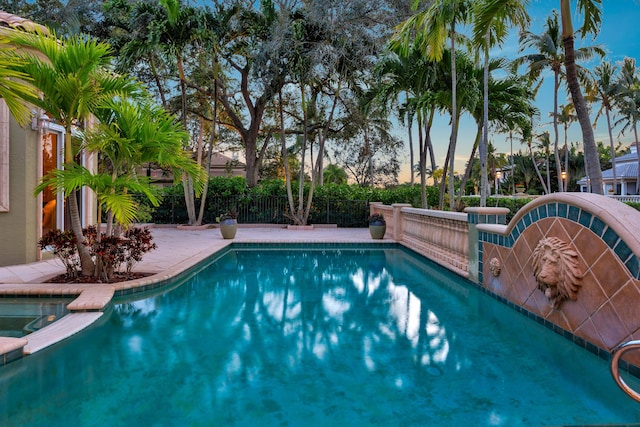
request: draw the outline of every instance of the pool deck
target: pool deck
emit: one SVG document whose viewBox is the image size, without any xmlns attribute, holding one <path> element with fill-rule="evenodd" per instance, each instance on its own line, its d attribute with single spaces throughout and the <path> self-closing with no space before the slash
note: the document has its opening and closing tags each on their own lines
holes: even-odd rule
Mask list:
<svg viewBox="0 0 640 427">
<path fill-rule="evenodd" d="M 68 296 L 75 299 L 67 306 L 70 314 L 37 332 L 21 338 L 0 337 L 0 357 L 4 357 L 4 363 L 9 362 L 6 355 L 10 353 L 15 355 L 18 348 L 23 348 L 23 354 L 30 354 L 56 343 L 88 327 L 101 317 L 103 309 L 108 306 L 115 292 L 161 282 L 172 278 L 234 242 L 254 243 L 393 243 L 389 236 L 382 240 L 372 240 L 368 228 L 315 227 L 311 229 L 288 229 L 280 227 L 239 227 L 234 240 L 224 240 L 217 228 L 197 229 L 180 229 L 173 227 L 153 227 L 151 231 L 157 249 L 146 254 L 141 262 L 134 267 L 134 271 L 153 274 L 142 279 L 114 284 L 65 284 L 43 283 L 48 279 L 65 272 L 60 260 L 52 259 L 28 264 L 0 267 L 0 298 L 22 295 L 31 296 Z M 0 358 L 0 366 L 4 364 Z"/>
</svg>

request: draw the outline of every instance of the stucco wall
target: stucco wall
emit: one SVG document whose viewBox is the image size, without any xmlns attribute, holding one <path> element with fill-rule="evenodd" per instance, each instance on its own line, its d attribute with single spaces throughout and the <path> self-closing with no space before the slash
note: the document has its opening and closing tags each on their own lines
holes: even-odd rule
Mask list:
<svg viewBox="0 0 640 427">
<path fill-rule="evenodd" d="M 39 253 L 37 246 L 37 216 L 40 211 L 37 206 L 37 198 L 32 194 L 37 182 L 38 152 L 37 133 L 20 128 L 12 118 L 9 127 L 10 136 L 9 153 L 9 195 L 10 207 L 8 212 L 0 212 L 0 266 L 32 262 L 36 261 Z M 0 129 L 1 132 L 7 129 Z"/>
</svg>

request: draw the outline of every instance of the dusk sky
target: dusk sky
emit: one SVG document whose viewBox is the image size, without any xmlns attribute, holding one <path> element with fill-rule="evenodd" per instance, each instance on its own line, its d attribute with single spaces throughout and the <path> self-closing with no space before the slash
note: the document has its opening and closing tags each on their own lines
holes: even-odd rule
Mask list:
<svg viewBox="0 0 640 427">
<path fill-rule="evenodd" d="M 615 63 L 623 60 L 627 56 L 637 59 L 640 67 L 640 0 L 603 0 L 602 9 L 603 13 L 601 30 L 596 39 L 591 36 L 581 41 L 576 38 L 576 47 L 583 45 L 601 45 L 608 54 L 604 59 Z M 456 172 L 463 173 L 475 137 L 476 127 L 472 119 L 467 115 L 461 118 L 456 154 Z M 559 0 L 531 0 L 529 10 L 532 21 L 530 31 L 536 34 L 542 33 L 544 24 L 553 9 L 559 9 Z M 439 167 L 443 166 L 450 135 L 449 116 L 442 116 L 434 123 L 432 137 L 436 154 L 436 160 Z M 545 75 L 545 82 L 539 92 L 536 104 L 540 111 L 540 118 L 537 122 L 543 124 L 553 121 L 549 116 L 553 109 L 553 74 L 549 70 Z M 500 56 L 512 59 L 532 51 L 518 52 L 518 32 L 513 28 L 512 33 L 501 49 L 495 49 L 491 55 L 495 57 Z M 406 157 L 401 171 L 400 182 L 409 182 L 409 162 L 407 129 L 399 128 L 396 133 L 405 141 Z M 505 135 L 490 134 L 489 139 L 496 146 L 497 151 L 509 154 L 510 144 Z M 606 120 L 602 119 L 597 124 L 595 131 L 596 141 L 609 142 Z M 579 123 L 574 123 L 569 130 L 569 142 L 582 141 Z M 633 139 L 632 134 L 619 135 L 621 129 L 617 128 L 613 131 L 614 139 L 628 145 Z M 570 99 L 565 86 L 561 86 L 558 101 L 559 105 L 566 104 Z M 514 138 L 513 148 L 514 152 L 526 148 Z M 539 134 L 545 130 L 553 131 L 552 126 L 541 126 L 534 131 Z M 582 24 L 581 17 L 574 17 L 574 28 L 579 28 Z M 590 68 L 600 63 L 599 59 L 584 65 Z M 560 129 L 560 143 L 564 142 L 562 129 Z M 594 105 L 592 109 L 595 114 L 600 105 Z M 417 130 L 414 129 L 414 141 L 417 141 Z M 574 8 L 576 1 L 571 1 Z"/>
</svg>

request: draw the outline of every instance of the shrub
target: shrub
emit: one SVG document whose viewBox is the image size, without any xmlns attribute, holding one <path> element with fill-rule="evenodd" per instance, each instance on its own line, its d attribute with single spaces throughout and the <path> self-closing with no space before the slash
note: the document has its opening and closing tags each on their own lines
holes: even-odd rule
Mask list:
<svg viewBox="0 0 640 427">
<path fill-rule="evenodd" d="M 381 214 L 371 214 L 369 218 L 369 225 L 384 225 L 387 223 L 386 222 L 383 215 Z"/>
<path fill-rule="evenodd" d="M 93 225 L 82 230 L 85 238 L 98 269 L 98 279 L 110 282 L 115 272 L 120 272 L 123 265 L 125 266 L 125 273 L 130 274 L 133 267 L 137 262 L 141 261 L 144 254 L 158 247 L 152 241 L 151 232 L 147 229 L 133 228 L 126 231 L 122 237 L 108 236 L 102 232 L 99 242 L 97 238 L 97 228 Z M 67 277 L 72 279 L 78 277 L 80 262 L 75 243 L 75 237 L 71 231 L 52 230 L 42 237 L 38 243 L 41 249 L 51 246 L 54 254 L 62 261 L 65 266 Z"/>
<path fill-rule="evenodd" d="M 62 262 L 65 267 L 67 277 L 74 278 L 78 276 L 78 270 L 80 266 L 80 260 L 77 251 L 75 236 L 71 230 L 63 231 L 56 229 L 48 232 L 39 240 L 38 245 L 43 250 L 49 247 L 53 248 L 53 254 Z"/>
</svg>

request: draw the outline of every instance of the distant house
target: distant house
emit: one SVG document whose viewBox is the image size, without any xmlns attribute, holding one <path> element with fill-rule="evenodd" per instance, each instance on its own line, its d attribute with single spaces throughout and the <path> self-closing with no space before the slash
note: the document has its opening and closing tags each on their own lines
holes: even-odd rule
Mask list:
<svg viewBox="0 0 640 427">
<path fill-rule="evenodd" d="M 48 190 L 37 196 L 32 195 L 41 177 L 50 170 L 63 167 L 63 160 L 65 131 L 63 127 L 51 122 L 43 111 L 32 110 L 32 123 L 23 129 L 11 116 L 4 101 L 0 100 L 0 243 L 0 266 L 33 262 L 42 258 L 37 243 L 42 235 L 53 228 L 64 229 L 66 224 L 65 203 L 63 196 Z M 47 29 L 35 23 L 5 12 L 0 11 L 0 33 L 7 31 L 30 31 L 37 27 L 46 33 Z M 95 222 L 95 195 L 86 188 L 79 195 L 82 224 L 87 225 Z M 96 164 L 95 156 L 84 156 L 81 163 L 91 170 Z"/>
<path fill-rule="evenodd" d="M 209 177 L 225 176 L 227 177 L 234 176 L 246 176 L 246 164 L 220 153 L 213 153 L 209 170 Z M 136 173 L 150 177 L 153 183 L 160 186 L 169 186 L 173 184 L 173 176 L 171 172 L 155 167 L 150 163 L 145 170 L 138 169 Z"/>
<path fill-rule="evenodd" d="M 219 153 L 213 153 L 209 173 L 211 177 L 222 176 L 246 176 L 246 165 L 238 160 L 229 157 Z"/>
<path fill-rule="evenodd" d="M 630 147 L 631 153 L 615 158 L 615 165 L 617 184 L 615 191 L 615 195 L 640 195 L 637 187 L 638 177 L 638 160 L 637 143 L 632 143 Z M 603 184 L 605 194 L 610 194 L 614 188 L 613 171 L 613 167 L 602 172 Z M 584 177 L 577 182 L 580 187 L 582 192 L 588 192 L 588 177 Z"/>
</svg>

